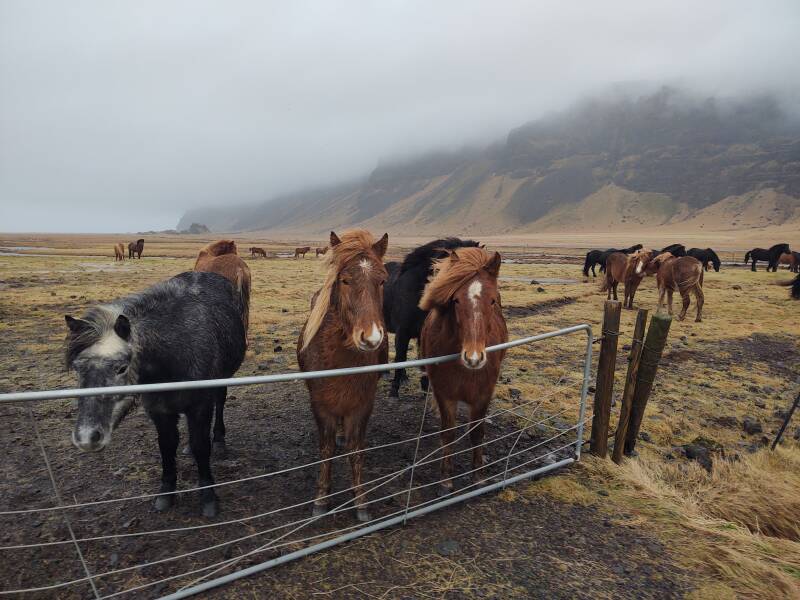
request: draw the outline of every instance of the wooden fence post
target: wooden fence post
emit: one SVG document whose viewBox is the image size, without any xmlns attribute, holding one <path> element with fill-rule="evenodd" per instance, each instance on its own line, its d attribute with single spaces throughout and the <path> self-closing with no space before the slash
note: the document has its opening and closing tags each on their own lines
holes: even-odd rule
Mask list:
<svg viewBox="0 0 800 600">
<path fill-rule="evenodd" d="M 637 315 L 631 346 L 624 390 L 621 403 L 620 415 L 616 431 L 612 459 L 618 465 L 622 459 L 624 446 L 630 420 L 631 408 L 644 341 L 644 337 L 648 314 L 647 310 L 639 309 Z"/>
<path fill-rule="evenodd" d="M 604 306 L 604 311 L 601 348 L 598 363 L 597 377 L 595 393 L 590 447 L 590 451 L 594 454 L 605 458 L 607 454 L 611 401 L 613 390 L 621 311 L 621 302 L 606 300 Z"/>
<path fill-rule="evenodd" d="M 636 441 L 641 425 L 645 410 L 653 385 L 658 365 L 667 339 L 672 319 L 669 315 L 656 314 L 651 319 L 641 356 L 631 407 L 630 421 L 624 446 L 625 455 L 631 455 L 635 448 Z"/>
</svg>

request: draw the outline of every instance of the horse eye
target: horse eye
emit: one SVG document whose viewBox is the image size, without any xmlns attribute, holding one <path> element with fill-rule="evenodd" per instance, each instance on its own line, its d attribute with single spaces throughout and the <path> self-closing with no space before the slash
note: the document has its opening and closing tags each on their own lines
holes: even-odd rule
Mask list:
<svg viewBox="0 0 800 600">
<path fill-rule="evenodd" d="M 456 298 L 453 300 L 454 304 L 459 304 L 459 300 Z"/>
<path fill-rule="evenodd" d="M 124 366 L 119 367 L 117 371 L 117 374 L 120 375 L 124 374 L 128 369 L 128 366 L 126 365 L 122 365 Z"/>
<path fill-rule="evenodd" d="M 349 285 L 350 283 L 348 279 L 341 279 L 341 283 L 344 285 Z"/>
<path fill-rule="evenodd" d="M 491 304 L 494 305 L 496 304 L 496 299 L 493 298 L 491 301 Z"/>
</svg>

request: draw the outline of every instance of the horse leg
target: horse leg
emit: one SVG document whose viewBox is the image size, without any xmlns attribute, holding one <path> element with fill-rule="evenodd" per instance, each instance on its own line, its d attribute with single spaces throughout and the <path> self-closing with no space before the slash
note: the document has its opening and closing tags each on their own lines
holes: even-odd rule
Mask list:
<svg viewBox="0 0 800 600">
<path fill-rule="evenodd" d="M 689 307 L 690 303 L 690 297 L 688 291 L 685 289 L 680 289 L 679 287 L 679 292 L 681 296 L 682 300 L 682 309 L 677 319 L 681 321 L 684 319 Z"/>
<path fill-rule="evenodd" d="M 472 467 L 473 471 L 472 476 L 473 483 L 479 483 L 484 474 L 480 470 L 484 464 L 484 451 L 483 442 L 485 427 L 485 423 L 484 419 L 488 408 L 488 403 L 478 406 L 470 406 L 470 420 L 471 422 L 470 441 L 472 448 Z"/>
<path fill-rule="evenodd" d="M 321 463 L 312 515 L 316 517 L 325 514 L 328 510 L 331 482 L 332 458 L 335 452 L 337 419 L 331 415 L 319 412 L 315 409 L 314 414 L 317 421 Z"/>
<path fill-rule="evenodd" d="M 442 454 L 441 469 L 440 494 L 449 494 L 453 489 L 454 485 L 450 475 L 452 471 L 452 463 L 453 443 L 456 436 L 456 432 L 454 428 L 456 424 L 456 415 L 457 403 L 448 399 L 440 399 L 439 395 L 435 392 L 440 413 Z"/>
<path fill-rule="evenodd" d="M 206 400 L 197 403 L 188 410 L 186 414 L 191 449 L 195 459 L 198 471 L 199 487 L 207 488 L 200 491 L 201 497 L 202 513 L 205 518 L 214 518 L 219 512 L 218 499 L 213 487 L 206 487 L 214 485 L 214 479 L 210 467 L 211 445 L 211 424 L 214 407 L 214 394 L 206 392 Z"/>
<path fill-rule="evenodd" d="M 755 272 L 756 270 L 756 258 L 752 259 L 751 271 Z"/>
<path fill-rule="evenodd" d="M 700 323 L 702 320 L 702 310 L 704 303 L 704 294 L 701 287 L 698 284 L 694 289 L 695 296 L 697 305 L 697 313 L 695 321 Z"/>
<path fill-rule="evenodd" d="M 407 355 L 410 338 L 407 331 L 404 327 L 398 327 L 395 337 L 395 362 L 402 362 L 407 360 Z M 395 376 L 391 384 L 390 397 L 399 399 L 399 390 L 403 382 L 407 380 L 405 369 L 399 368 L 395 370 Z"/>
<path fill-rule="evenodd" d="M 614 300 L 618 300 L 618 296 L 617 292 L 619 283 L 618 281 L 614 281 L 613 286 L 613 298 Z"/>
<path fill-rule="evenodd" d="M 362 484 L 364 457 L 363 451 L 367 425 L 370 413 L 364 410 L 364 414 L 352 414 L 345 417 L 344 422 L 346 441 L 346 451 L 350 453 L 349 460 L 351 468 L 354 497 L 354 504 L 357 510 L 357 519 L 361 522 L 366 522 L 372 519 L 366 505 L 366 496 Z"/>
<path fill-rule="evenodd" d="M 176 455 L 179 439 L 179 434 L 177 425 L 179 415 L 175 413 L 170 414 L 154 413 L 150 415 L 155 425 L 158 436 L 158 443 L 162 461 L 162 476 L 160 489 L 154 505 L 157 511 L 165 510 L 174 504 L 175 497 L 172 493 L 176 488 L 177 475 L 176 470 Z"/>
<path fill-rule="evenodd" d="M 592 263 L 591 267 L 592 275 L 595 279 L 596 278 L 596 274 L 595 269 L 596 263 Z"/>
<path fill-rule="evenodd" d="M 667 290 L 668 306 L 668 313 L 671 317 L 673 314 L 673 294 L 674 292 L 671 288 Z"/>
<path fill-rule="evenodd" d="M 227 397 L 227 387 L 218 388 L 212 391 L 216 397 L 214 403 L 215 411 L 213 433 L 213 450 L 215 455 L 219 458 L 223 458 L 227 455 L 226 439 L 226 428 L 224 422 L 224 408 Z"/>
</svg>

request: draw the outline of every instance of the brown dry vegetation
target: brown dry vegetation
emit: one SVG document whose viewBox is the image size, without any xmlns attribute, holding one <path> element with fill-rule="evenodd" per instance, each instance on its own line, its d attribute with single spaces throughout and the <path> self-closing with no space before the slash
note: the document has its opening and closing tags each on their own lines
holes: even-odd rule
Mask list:
<svg viewBox="0 0 800 600">
<path fill-rule="evenodd" d="M 639 443 L 640 456 L 619 466 L 591 458 L 557 476 L 522 485 L 391 532 L 383 532 L 215 593 L 223 597 L 265 593 L 264 589 L 290 597 L 418 597 L 628 595 L 771 598 L 800 596 L 800 495 L 800 455 L 790 427 L 784 447 L 774 454 L 763 448 L 763 437 L 742 432 L 743 417 L 757 418 L 770 439 L 797 390 L 800 325 L 797 303 L 789 302 L 785 289 L 770 284 L 789 276 L 724 267 L 722 272 L 706 274 L 704 322 L 674 322 L 643 428 L 647 438 Z M 209 241 L 209 236 L 146 236 L 144 259 L 114 263 L 112 243 L 127 237 L 17 236 L 0 240 L 0 246 L 39 246 L 38 255 L 0 257 L 0 391 L 73 386 L 74 380 L 61 365 L 64 314 L 79 313 L 91 303 L 120 296 L 192 267 L 197 249 Z M 502 265 L 501 291 L 511 339 L 587 321 L 598 331 L 603 296 L 596 281 L 583 282 L 573 248 L 546 251 L 565 256 L 546 258 L 532 245 L 527 248 L 498 246 L 510 257 L 524 261 Z M 322 278 L 319 260 L 249 259 L 253 275 L 250 346 L 240 376 L 296 370 L 292 343 L 306 315 L 309 297 Z M 515 397 L 544 397 L 542 410 L 577 417 L 576 388 L 583 339 L 572 337 L 519 348 L 508 355 L 497 391 L 496 407 L 511 406 Z M 70 404 L 66 401 L 36 408 L 54 453 L 75 458 L 68 439 Z M 711 473 L 685 458 L 677 448 L 697 441 L 718 449 Z M 124 475 L 126 490 L 150 491 L 158 465 L 135 465 Z M 623 311 L 616 393 L 619 398 L 635 311 Z M 451 557 L 434 550 L 436 539 L 473 540 L 482 550 Z M 258 244 L 274 254 L 287 252 L 299 243 L 319 244 L 319 240 L 267 241 L 241 237 L 240 248 Z M 615 563 L 629 561 L 641 566 L 657 564 L 654 575 L 633 586 L 631 573 L 610 570 Z M 598 523 L 608 521 L 600 536 L 620 535 L 620 544 L 608 547 L 606 558 L 593 557 Z M 638 306 L 655 309 L 655 280 L 646 279 L 637 296 Z M 537 286 L 528 281 L 548 277 L 576 277 L 576 283 Z M 537 518 L 570 535 L 545 542 L 551 532 Z M 677 573 L 657 587 L 658 570 Z M 659 542 L 649 554 L 641 550 L 651 538 Z M 514 579 L 524 572 L 537 573 L 534 579 Z M 5 466 L 6 480 L 21 476 Z M 393 246 L 389 258 L 401 256 L 403 249 Z M 585 546 L 574 545 L 573 537 L 586 537 Z M 10 431 L 13 439 L 26 432 Z"/>
</svg>

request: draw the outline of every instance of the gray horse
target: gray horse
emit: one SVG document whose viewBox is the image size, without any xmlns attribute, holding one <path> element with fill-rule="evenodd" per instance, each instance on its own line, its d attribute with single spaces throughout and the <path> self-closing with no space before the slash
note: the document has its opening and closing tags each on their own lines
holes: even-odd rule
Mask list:
<svg viewBox="0 0 800 600">
<path fill-rule="evenodd" d="M 138 293 L 91 309 L 81 319 L 65 316 L 68 329 L 66 356 L 67 367 L 76 370 L 80 387 L 92 387 L 232 377 L 239 367 L 245 354 L 245 336 L 235 291 L 228 280 L 214 273 L 186 272 Z M 211 441 L 210 431 L 215 402 L 219 405 L 213 434 L 215 443 L 224 443 L 225 432 L 221 409 L 226 396 L 226 387 L 198 390 L 142 394 L 141 401 L 157 430 L 162 463 L 162 483 L 155 504 L 157 510 L 163 510 L 173 505 L 176 486 L 176 450 L 179 442 L 178 421 L 181 412 L 187 417 L 191 449 L 197 464 L 200 487 L 214 484 L 210 466 Z M 79 399 L 77 421 L 72 435 L 73 443 L 82 451 L 100 451 L 108 444 L 113 432 L 133 406 L 134 398 L 129 395 L 106 395 Z M 201 490 L 202 512 L 208 518 L 218 513 L 218 502 L 213 487 Z"/>
</svg>

